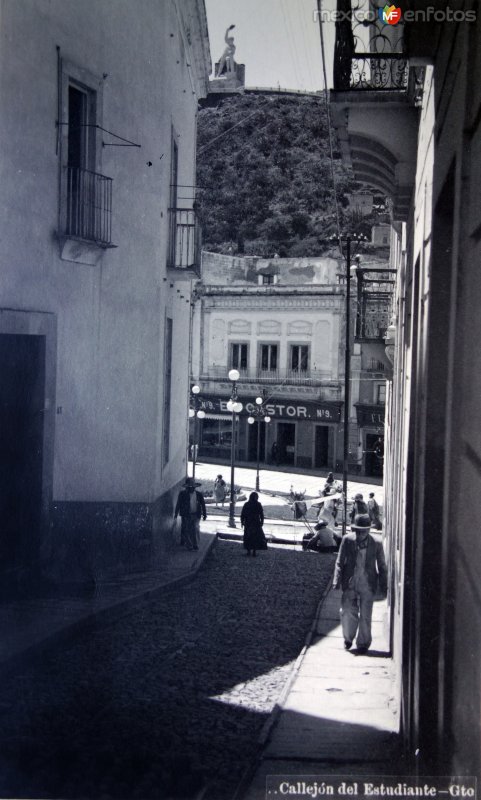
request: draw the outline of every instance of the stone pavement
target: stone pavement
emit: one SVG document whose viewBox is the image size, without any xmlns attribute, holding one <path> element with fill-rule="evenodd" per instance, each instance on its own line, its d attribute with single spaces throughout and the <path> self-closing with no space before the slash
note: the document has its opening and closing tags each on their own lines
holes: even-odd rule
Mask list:
<svg viewBox="0 0 481 800">
<path fill-rule="evenodd" d="M 292 777 L 294 786 L 301 780 L 322 782 L 327 776 L 398 775 L 404 772 L 399 735 L 399 712 L 395 689 L 394 666 L 389 654 L 386 601 L 375 603 L 373 615 L 373 644 L 366 655 L 357 654 L 355 646 L 349 651 L 345 651 L 339 617 L 341 592 L 328 589 L 320 604 L 315 621 L 286 688 L 264 730 L 260 743 L 260 756 L 238 788 L 235 800 L 264 800 L 272 794 L 283 795 L 286 784 L 281 784 L 286 776 Z M 301 797 L 302 792 L 288 794 L 294 797 Z"/>
<path fill-rule="evenodd" d="M 44 647 L 63 636 L 72 634 L 91 624 L 94 617 L 111 618 L 123 612 L 126 606 L 136 599 L 149 596 L 194 577 L 217 538 L 214 531 L 202 530 L 199 551 L 191 552 L 179 547 L 166 552 L 158 567 L 149 571 L 112 578 L 100 579 L 90 593 L 83 588 L 66 587 L 53 592 L 46 589 L 28 597 L 0 603 L 0 669 L 12 668 L 31 651 L 37 653 Z"/>
</svg>

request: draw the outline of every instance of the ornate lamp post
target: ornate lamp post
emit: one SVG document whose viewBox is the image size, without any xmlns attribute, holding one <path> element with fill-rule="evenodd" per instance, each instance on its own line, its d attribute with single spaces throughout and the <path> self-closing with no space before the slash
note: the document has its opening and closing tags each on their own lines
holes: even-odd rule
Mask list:
<svg viewBox="0 0 481 800">
<path fill-rule="evenodd" d="M 344 385 L 344 405 L 343 428 L 343 511 L 343 518 L 342 535 L 345 535 L 347 522 L 347 493 L 348 471 L 349 441 L 349 420 L 350 398 L 350 359 L 351 355 L 350 346 L 350 310 L 351 297 L 350 290 L 351 286 L 350 282 L 353 275 L 351 275 L 351 245 L 352 237 L 346 236 L 346 269 L 345 273 L 346 289 L 345 315 L 346 319 L 345 340 L 345 362 Z M 361 236 L 353 237 L 356 242 L 365 241 L 367 237 Z M 355 259 L 358 267 L 360 257 L 357 256 Z"/>
<path fill-rule="evenodd" d="M 232 382 L 231 397 L 227 404 L 227 408 L 232 414 L 231 452 L 231 465 L 230 488 L 229 518 L 228 523 L 229 527 L 236 528 L 235 517 L 235 488 L 234 484 L 235 472 L 235 457 L 236 435 L 236 415 L 242 411 L 243 405 L 237 398 L 237 381 L 239 380 L 240 374 L 238 370 L 233 369 L 228 372 L 228 379 Z"/>
<path fill-rule="evenodd" d="M 259 476 L 260 460 L 260 438 L 261 422 L 269 423 L 271 420 L 264 407 L 265 397 L 258 396 L 255 400 L 257 407 L 248 418 L 248 422 L 251 426 L 257 421 L 257 458 L 256 481 L 256 491 L 260 492 L 260 480 Z"/>
<path fill-rule="evenodd" d="M 200 399 L 198 396 L 200 392 L 200 387 L 194 384 L 191 388 L 191 406 L 189 409 L 189 418 L 194 418 L 193 444 L 192 447 L 192 477 L 195 478 L 195 470 L 196 464 L 198 443 L 197 438 L 197 419 L 203 419 L 206 415 L 204 410 L 200 406 Z"/>
</svg>

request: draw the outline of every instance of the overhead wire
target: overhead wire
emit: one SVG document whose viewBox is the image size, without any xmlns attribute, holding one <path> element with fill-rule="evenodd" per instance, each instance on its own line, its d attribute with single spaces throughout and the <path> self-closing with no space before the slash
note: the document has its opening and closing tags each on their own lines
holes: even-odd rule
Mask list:
<svg viewBox="0 0 481 800">
<path fill-rule="evenodd" d="M 197 151 L 198 154 L 202 153 L 212 145 L 216 141 L 222 137 L 227 134 L 235 128 L 245 123 L 249 119 L 258 113 L 258 109 L 246 117 L 242 119 L 238 122 L 215 137 Z"/>
<path fill-rule="evenodd" d="M 281 0 L 281 9 L 283 16 L 288 45 L 291 55 L 292 62 L 296 78 L 298 85 L 302 85 L 298 68 L 299 64 L 296 50 L 293 46 L 293 36 L 288 23 L 285 6 L 285 0 Z"/>
<path fill-rule="evenodd" d="M 298 7 L 297 20 L 303 44 L 303 52 L 307 73 L 307 80 L 305 83 L 306 88 L 313 79 L 314 71 L 312 67 L 311 54 L 308 42 L 308 35 L 306 32 L 306 21 L 304 12 L 305 0 L 297 0 Z"/>
<path fill-rule="evenodd" d="M 337 181 L 334 168 L 334 154 L 332 124 L 328 92 L 329 92 L 327 79 L 325 49 L 323 27 L 322 0 L 317 0 L 318 17 L 320 34 L 321 50 L 322 68 L 324 83 L 324 98 L 325 102 L 328 126 L 328 133 L 330 156 L 330 161 L 334 200 L 338 244 L 341 254 L 343 253 L 339 207 L 337 196 Z"/>
</svg>

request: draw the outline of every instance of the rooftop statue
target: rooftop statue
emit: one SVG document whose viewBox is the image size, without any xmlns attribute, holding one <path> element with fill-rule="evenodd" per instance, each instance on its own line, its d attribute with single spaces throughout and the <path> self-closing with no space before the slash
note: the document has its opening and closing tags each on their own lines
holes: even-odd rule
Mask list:
<svg viewBox="0 0 481 800">
<path fill-rule="evenodd" d="M 229 36 L 229 32 L 235 28 L 235 25 L 230 25 L 226 31 L 224 39 L 225 39 L 226 46 L 218 64 L 218 69 L 216 77 L 220 77 L 224 72 L 227 77 L 235 76 L 236 68 L 234 57 L 236 49 L 233 36 Z"/>
</svg>

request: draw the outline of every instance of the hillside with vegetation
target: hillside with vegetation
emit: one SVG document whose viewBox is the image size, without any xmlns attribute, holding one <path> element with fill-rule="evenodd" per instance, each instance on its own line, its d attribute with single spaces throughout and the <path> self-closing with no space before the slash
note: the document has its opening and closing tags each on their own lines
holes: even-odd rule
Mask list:
<svg viewBox="0 0 481 800">
<path fill-rule="evenodd" d="M 247 94 L 224 97 L 217 104 L 200 110 L 198 122 L 196 203 L 203 228 L 204 248 L 209 250 L 270 256 L 277 252 L 281 256 L 302 256 L 319 255 L 326 246 L 325 242 L 336 230 L 326 108 L 323 97 Z M 349 171 L 342 165 L 339 150 L 335 141 L 334 160 L 338 198 L 343 226 L 369 233 L 372 220 L 353 219 L 345 194 L 356 190 L 356 185 Z"/>
</svg>

